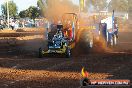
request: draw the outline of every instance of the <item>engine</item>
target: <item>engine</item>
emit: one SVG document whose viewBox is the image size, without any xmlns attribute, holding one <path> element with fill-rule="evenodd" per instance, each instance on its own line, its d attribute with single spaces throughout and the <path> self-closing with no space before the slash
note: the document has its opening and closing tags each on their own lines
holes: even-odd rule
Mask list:
<svg viewBox="0 0 132 88">
<path fill-rule="evenodd" d="M 52 40 L 53 44 L 55 45 L 53 46 L 61 46 L 62 43 L 64 38 L 62 32 L 60 30 L 60 32 L 55 34 Z"/>
</svg>

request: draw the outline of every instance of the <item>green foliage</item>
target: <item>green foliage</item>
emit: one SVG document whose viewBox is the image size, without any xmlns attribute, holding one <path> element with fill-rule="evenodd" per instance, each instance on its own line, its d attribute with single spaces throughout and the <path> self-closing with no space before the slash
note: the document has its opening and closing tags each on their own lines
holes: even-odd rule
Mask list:
<svg viewBox="0 0 132 88">
<path fill-rule="evenodd" d="M 111 12 L 114 8 L 115 11 L 124 12 L 124 11 L 127 12 L 129 7 L 128 5 L 128 1 L 130 0 L 112 0 L 110 5 L 109 9 Z"/>
<path fill-rule="evenodd" d="M 128 0 L 128 7 L 129 11 L 132 11 L 132 0 Z"/>
<path fill-rule="evenodd" d="M 129 9 L 130 8 L 132 7 L 132 0 L 111 0 L 111 2 L 108 8 L 109 8 L 109 11 L 112 11 L 114 9 L 116 11 L 122 12 L 123 11 L 127 12 Z M 95 11 L 105 10 L 105 6 L 106 7 L 108 3 L 106 1 L 108 0 L 86 0 L 86 5 L 88 8 L 91 4 L 93 6 Z"/>
<path fill-rule="evenodd" d="M 15 17 L 17 13 L 17 8 L 16 4 L 12 1 L 9 1 L 8 3 L 9 13 L 10 17 Z M 7 3 L 5 3 L 1 5 L 2 13 L 4 15 L 7 17 Z"/>
<path fill-rule="evenodd" d="M 45 10 L 46 12 L 47 5 L 49 0 L 38 0 L 37 2 L 37 6 L 38 6 L 41 12 L 41 14 L 39 15 L 44 16 Z M 44 3 L 44 1 L 45 1 L 45 2 Z"/>
<path fill-rule="evenodd" d="M 34 19 L 40 16 L 40 11 L 37 7 L 31 6 L 29 8 L 20 12 L 19 15 L 21 18 L 30 17 L 28 18 Z"/>
<path fill-rule="evenodd" d="M 28 17 L 28 11 L 26 10 L 22 10 L 24 11 L 20 11 L 19 15 L 21 18 L 25 18 Z"/>
<path fill-rule="evenodd" d="M 28 17 L 32 19 L 36 19 L 34 18 L 39 17 L 40 13 L 40 12 L 37 7 L 31 6 L 30 6 L 27 11 L 28 11 Z"/>
<path fill-rule="evenodd" d="M 72 0 L 38 0 L 37 3 L 37 4 L 40 9 L 42 13 L 45 17 L 50 17 L 62 15 L 62 13 L 71 12 L 79 11 L 77 10 L 79 9 L 77 5 L 75 5 L 70 1 Z"/>
<path fill-rule="evenodd" d="M 41 9 L 45 8 L 44 7 L 44 5 L 42 1 L 42 0 L 38 0 L 37 2 L 37 6 Z"/>
<path fill-rule="evenodd" d="M 93 6 L 95 11 L 100 11 L 105 9 L 103 8 L 105 8 L 107 4 L 107 0 L 86 0 L 86 8 L 89 8 L 91 4 Z"/>
</svg>

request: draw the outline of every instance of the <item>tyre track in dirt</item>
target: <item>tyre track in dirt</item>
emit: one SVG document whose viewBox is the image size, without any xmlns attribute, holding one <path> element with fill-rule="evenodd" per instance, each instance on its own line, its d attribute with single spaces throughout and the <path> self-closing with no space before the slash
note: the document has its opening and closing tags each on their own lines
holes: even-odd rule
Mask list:
<svg viewBox="0 0 132 88">
<path fill-rule="evenodd" d="M 121 53 L 121 51 L 118 51 L 115 54 L 115 51 L 111 51 L 113 52 L 102 52 L 98 53 L 94 52 L 86 52 L 85 54 L 81 53 L 81 54 L 68 59 L 69 58 L 59 58 L 59 54 L 57 57 L 44 57 L 41 59 L 33 57 L 36 55 L 32 54 L 31 55 L 33 56 L 28 56 L 24 55 L 27 53 L 22 54 L 22 56 L 19 56 L 15 55 L 18 57 L 12 56 L 10 57 L 7 55 L 9 58 L 2 58 L 0 59 L 0 63 L 6 64 L 2 66 L 1 65 L 0 78 L 0 87 L 3 88 L 64 88 L 62 87 L 69 88 L 75 88 L 79 87 L 80 84 L 79 84 L 81 77 L 81 76 L 80 72 L 82 67 L 85 67 L 85 70 L 89 72 L 89 78 L 92 79 L 128 79 L 132 80 L 131 72 L 132 74 L 131 66 L 132 62 L 131 60 L 132 54 L 128 52 L 125 51 L 125 53 Z M 76 50 L 78 50 L 82 47 L 80 47 Z M 84 49 L 87 49 L 85 46 L 84 47 Z M 118 47 L 118 50 L 119 50 L 120 47 Z M 128 47 L 127 47 L 128 49 L 130 48 Z"/>
</svg>

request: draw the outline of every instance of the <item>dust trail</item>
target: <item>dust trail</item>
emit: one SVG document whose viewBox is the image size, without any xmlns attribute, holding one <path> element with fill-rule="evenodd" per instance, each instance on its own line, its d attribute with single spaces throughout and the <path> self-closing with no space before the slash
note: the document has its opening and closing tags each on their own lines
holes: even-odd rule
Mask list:
<svg viewBox="0 0 132 88">
<path fill-rule="evenodd" d="M 113 51 L 112 48 L 108 47 L 106 44 L 105 40 L 102 38 L 101 37 L 99 41 L 98 41 L 94 39 L 94 44 L 93 48 L 89 48 L 88 43 L 89 45 L 89 40 L 91 36 L 91 34 L 89 30 L 85 29 L 80 29 L 82 30 L 78 30 L 76 33 L 77 37 L 76 35 L 76 44 L 74 50 L 73 48 L 73 52 L 74 56 L 77 56 L 83 54 L 90 54 L 92 52 L 93 53 L 97 53 L 112 52 Z"/>
<path fill-rule="evenodd" d="M 64 13 L 77 12 L 78 10 L 78 6 L 75 5 L 71 2 L 73 1 L 67 0 L 51 0 L 53 1 L 49 0 L 47 1 L 48 7 L 46 9 L 44 15 L 45 13 L 46 18 L 48 18 L 48 20 L 54 21 L 52 20 L 56 21 L 60 20 L 62 16 Z"/>
</svg>

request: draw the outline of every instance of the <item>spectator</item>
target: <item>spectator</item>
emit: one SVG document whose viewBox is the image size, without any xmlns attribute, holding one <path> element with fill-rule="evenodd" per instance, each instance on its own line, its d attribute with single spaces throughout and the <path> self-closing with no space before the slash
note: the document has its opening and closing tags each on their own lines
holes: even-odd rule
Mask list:
<svg viewBox="0 0 132 88">
<path fill-rule="evenodd" d="M 15 29 L 18 29 L 19 27 L 19 21 L 17 20 L 15 24 Z"/>
<path fill-rule="evenodd" d="M 46 37 L 48 40 L 48 34 L 50 26 L 49 21 L 47 19 L 45 23 L 46 33 Z"/>
<path fill-rule="evenodd" d="M 3 31 L 4 25 L 4 21 L 2 20 L 0 20 L 0 29 L 2 29 Z"/>
<path fill-rule="evenodd" d="M 15 24 L 14 20 L 13 22 L 12 20 L 11 25 L 12 30 L 14 30 Z"/>
<path fill-rule="evenodd" d="M 25 21 L 23 19 L 22 23 L 22 27 L 25 28 Z"/>
</svg>

